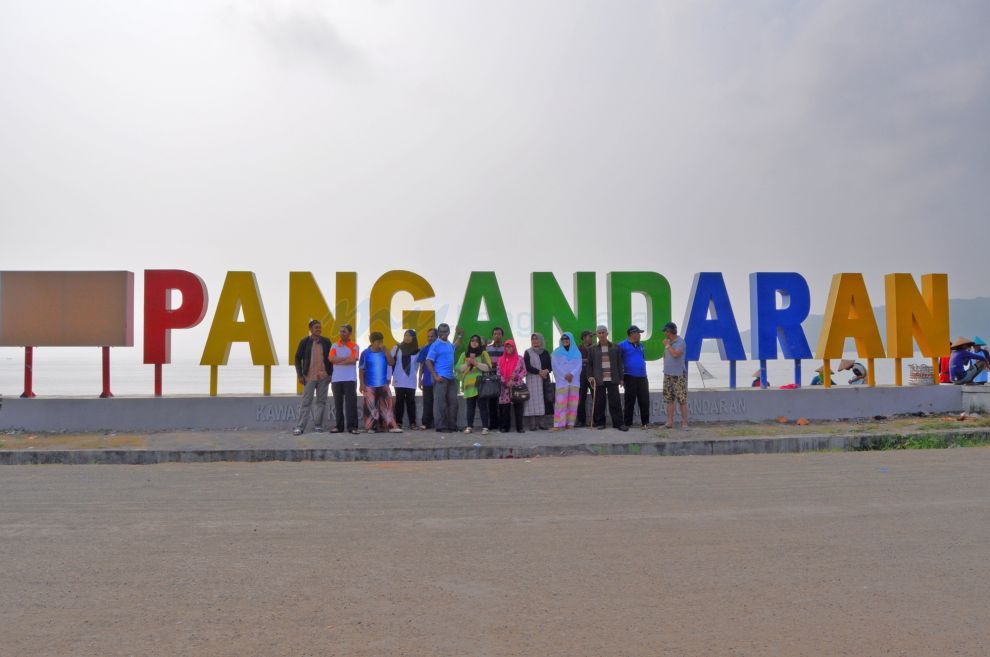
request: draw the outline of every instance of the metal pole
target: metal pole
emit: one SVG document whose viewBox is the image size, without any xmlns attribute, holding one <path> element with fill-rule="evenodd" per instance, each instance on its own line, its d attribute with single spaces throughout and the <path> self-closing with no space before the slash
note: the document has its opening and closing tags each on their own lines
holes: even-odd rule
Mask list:
<svg viewBox="0 0 990 657">
<path fill-rule="evenodd" d="M 102 349 L 102 374 L 103 390 L 99 398 L 109 398 L 113 396 L 110 390 L 110 347 L 105 345 Z"/>
<path fill-rule="evenodd" d="M 162 396 L 162 364 L 156 363 L 154 366 L 154 394 L 157 398 Z"/>
<path fill-rule="evenodd" d="M 33 347 L 28 345 L 25 349 L 24 382 L 24 390 L 20 397 L 23 398 L 35 398 L 36 396 L 33 390 Z"/>
<path fill-rule="evenodd" d="M 768 389 L 767 371 L 767 367 L 765 358 L 760 360 L 760 385 L 761 389 Z"/>
</svg>

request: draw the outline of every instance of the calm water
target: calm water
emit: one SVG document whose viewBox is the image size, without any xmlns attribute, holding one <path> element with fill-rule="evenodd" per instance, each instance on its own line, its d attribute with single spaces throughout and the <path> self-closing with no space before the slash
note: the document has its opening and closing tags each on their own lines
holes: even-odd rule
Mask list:
<svg viewBox="0 0 990 657">
<path fill-rule="evenodd" d="M 40 348 L 34 352 L 34 392 L 40 396 L 98 396 L 102 389 L 100 349 Z M 153 366 L 142 364 L 140 351 L 135 349 L 111 350 L 111 390 L 116 395 L 151 395 L 153 391 Z M 164 367 L 164 392 L 168 395 L 203 395 L 209 392 L 209 368 L 198 364 L 195 359 L 176 359 L 173 363 Z M 219 394 L 261 394 L 263 369 L 232 357 L 230 365 L 219 369 Z M 1 348 L 0 353 L 0 395 L 17 397 L 23 390 L 23 349 Z M 729 365 L 710 353 L 702 357 L 702 363 L 716 378 L 702 382 L 695 364 L 691 364 L 689 378 L 690 388 L 728 387 Z M 293 367 L 283 364 L 272 369 L 272 393 L 277 394 L 295 393 L 295 376 Z M 793 361 L 768 361 L 768 375 L 771 386 L 778 386 L 793 382 Z M 876 364 L 876 380 L 878 384 L 893 384 L 893 359 L 877 359 Z M 742 361 L 737 364 L 738 385 L 742 387 L 750 385 L 750 376 L 760 365 L 754 361 Z M 652 388 L 659 388 L 662 380 L 662 363 L 652 362 L 647 365 Z M 802 361 L 802 383 L 808 385 L 821 361 Z M 836 384 L 845 384 L 851 376 L 848 371 L 832 376 Z M 904 360 L 904 383 L 908 383 L 908 363 L 926 363 L 925 359 Z M 847 354 L 846 358 L 854 359 L 855 354 Z"/>
</svg>

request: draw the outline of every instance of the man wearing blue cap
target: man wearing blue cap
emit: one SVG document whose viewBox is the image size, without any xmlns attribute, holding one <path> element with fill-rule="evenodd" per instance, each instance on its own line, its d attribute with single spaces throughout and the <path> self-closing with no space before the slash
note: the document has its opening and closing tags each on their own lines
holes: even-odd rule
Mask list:
<svg viewBox="0 0 990 657">
<path fill-rule="evenodd" d="M 641 340 L 642 329 L 635 325 L 631 325 L 627 330 L 627 339 L 619 343 L 618 347 L 621 353 L 623 365 L 624 411 L 624 425 L 628 427 L 632 426 L 635 407 L 638 403 L 642 428 L 649 428 L 649 390 L 644 349 Z"/>
</svg>

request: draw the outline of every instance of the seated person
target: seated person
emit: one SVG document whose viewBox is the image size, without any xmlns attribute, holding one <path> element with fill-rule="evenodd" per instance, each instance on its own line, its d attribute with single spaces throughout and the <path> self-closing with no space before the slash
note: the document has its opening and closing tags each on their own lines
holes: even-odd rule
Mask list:
<svg viewBox="0 0 990 657">
<path fill-rule="evenodd" d="M 838 371 L 850 370 L 854 376 L 848 381 L 848 385 L 861 385 L 866 383 L 867 373 L 867 368 L 861 363 L 846 359 L 842 359 L 838 367 Z"/>
<path fill-rule="evenodd" d="M 752 375 L 753 379 L 751 387 L 761 387 L 761 370 L 757 369 Z M 767 382 L 768 389 L 770 386 L 769 379 Z"/>
<path fill-rule="evenodd" d="M 988 367 L 988 358 L 984 353 L 971 351 L 968 349 L 974 346 L 974 341 L 963 337 L 957 337 L 952 344 L 949 369 L 952 383 L 958 385 L 972 385 L 975 378 Z"/>
<path fill-rule="evenodd" d="M 817 373 L 815 377 L 811 381 L 810 385 L 814 386 L 818 386 L 823 385 L 823 378 L 822 376 L 823 366 L 821 366 L 815 370 Z M 834 380 L 832 380 L 830 375 L 829 381 L 830 385 L 835 385 Z M 830 370 L 829 375 L 834 374 L 834 371 Z"/>
</svg>

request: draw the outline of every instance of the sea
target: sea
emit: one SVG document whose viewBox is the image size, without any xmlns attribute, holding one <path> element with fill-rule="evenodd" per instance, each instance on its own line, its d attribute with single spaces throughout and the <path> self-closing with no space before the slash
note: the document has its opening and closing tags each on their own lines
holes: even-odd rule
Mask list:
<svg viewBox="0 0 990 657">
<path fill-rule="evenodd" d="M 38 396 L 94 397 L 102 391 L 102 350 L 95 348 L 36 348 L 34 352 L 33 389 Z M 111 349 L 111 391 L 116 396 L 149 396 L 153 394 L 154 366 L 143 364 L 140 349 Z M 168 395 L 207 395 L 209 391 L 209 367 L 199 365 L 198 359 L 174 357 L 173 363 L 163 366 L 163 394 Z M 263 391 L 263 367 L 252 365 L 245 355 L 244 359 L 231 358 L 230 364 L 218 369 L 218 394 L 257 395 Z M 24 349 L 0 348 L 0 395 L 7 397 L 19 396 L 24 388 Z M 690 363 L 689 388 L 729 388 L 729 362 L 720 360 L 716 354 L 702 354 L 700 364 L 712 375 L 713 379 L 702 379 L 696 363 Z M 272 394 L 295 394 L 295 372 L 291 365 L 281 364 L 272 369 Z M 794 382 L 794 362 L 789 360 L 768 361 L 768 380 L 772 388 Z M 876 359 L 875 373 L 877 385 L 894 384 L 894 359 Z M 760 367 L 758 361 L 737 361 L 737 386 L 750 387 L 753 373 Z M 650 361 L 647 366 L 651 389 L 660 389 L 662 378 L 662 361 Z M 808 385 L 822 361 L 802 360 L 802 384 Z M 931 364 L 927 358 L 904 359 L 904 384 L 909 382 L 910 364 Z M 838 385 L 845 385 L 852 376 L 849 371 L 833 374 L 833 381 Z M 845 358 L 857 360 L 855 353 L 846 353 Z M 834 370 L 839 361 L 830 361 Z"/>
</svg>

